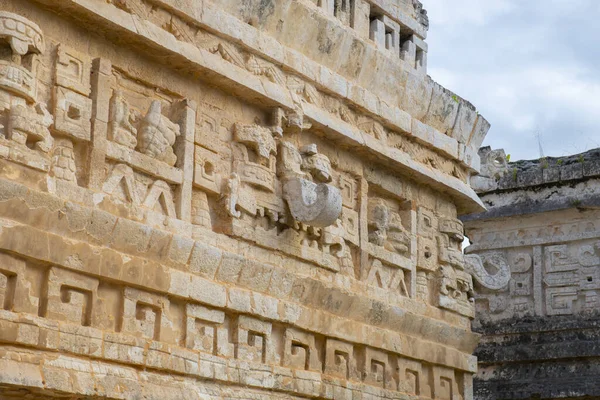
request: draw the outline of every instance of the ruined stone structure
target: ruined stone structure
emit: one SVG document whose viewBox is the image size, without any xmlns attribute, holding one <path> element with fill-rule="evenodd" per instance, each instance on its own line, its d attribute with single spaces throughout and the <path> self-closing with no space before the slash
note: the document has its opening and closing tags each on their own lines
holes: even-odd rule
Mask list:
<svg viewBox="0 0 600 400">
<path fill-rule="evenodd" d="M 468 268 L 475 278 L 476 298 L 476 312 L 475 331 L 484 334 L 476 353 L 480 367 L 475 382 L 475 398 L 481 400 L 518 399 L 555 399 L 600 398 L 600 246 L 600 149 L 573 156 L 507 163 L 504 151 L 481 148 L 482 175 L 473 178 L 472 182 L 488 209 L 486 213 L 464 217 L 466 233 L 473 244 L 467 249 Z"/>
<path fill-rule="evenodd" d="M 477 335 L 471 332 L 473 285 L 460 250 L 464 230 L 457 216 L 484 210 L 468 181 L 480 166 L 477 151 L 490 125 L 471 104 L 432 81 L 426 74 L 428 16 L 417 0 L 0 0 L 0 398 L 170 399 L 471 399 Z"/>
</svg>

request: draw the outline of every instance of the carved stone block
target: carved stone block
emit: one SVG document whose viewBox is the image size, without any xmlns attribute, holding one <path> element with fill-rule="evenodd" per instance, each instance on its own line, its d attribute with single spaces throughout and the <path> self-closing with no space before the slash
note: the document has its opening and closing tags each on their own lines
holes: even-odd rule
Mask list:
<svg viewBox="0 0 600 400">
<path fill-rule="evenodd" d="M 187 319 L 186 326 L 186 347 L 211 354 L 223 356 L 233 356 L 233 346 L 228 339 L 228 330 L 224 325 L 226 317 L 224 311 L 210 309 L 196 304 L 188 304 L 186 310 Z"/>
<path fill-rule="evenodd" d="M 237 359 L 261 363 L 266 363 L 272 360 L 271 352 L 273 352 L 271 340 L 272 324 L 245 316 L 239 316 L 237 322 L 237 328 L 234 335 L 235 349 L 235 354 Z"/>
<path fill-rule="evenodd" d="M 359 213 L 353 210 L 343 207 L 342 212 L 340 217 L 341 221 L 344 231 L 344 239 L 353 244 L 358 245 L 360 241 L 359 233 L 360 223 Z"/>
<path fill-rule="evenodd" d="M 92 100 L 72 90 L 61 87 L 56 87 L 54 95 L 54 112 L 55 118 L 54 129 L 62 134 L 67 135 L 79 140 L 89 141 L 91 137 L 91 126 Z"/>
<path fill-rule="evenodd" d="M 140 123 L 138 131 L 138 144 L 137 149 L 142 153 L 150 157 L 166 163 L 167 165 L 172 166 L 177 162 L 177 157 L 174 152 L 173 147 L 177 138 L 181 135 L 181 129 L 179 125 L 173 122 L 162 113 L 163 106 L 160 100 L 153 100 L 145 116 Z"/>
<path fill-rule="evenodd" d="M 389 389 L 392 389 L 396 386 L 392 374 L 392 368 L 389 362 L 388 355 L 382 351 L 370 348 L 366 348 L 364 351 L 364 358 L 362 367 L 363 377 L 365 382 L 371 385 Z"/>
<path fill-rule="evenodd" d="M 399 386 L 400 390 L 409 394 L 427 398 L 431 397 L 431 393 L 432 389 L 428 381 L 428 371 L 424 370 L 427 368 L 422 363 L 414 360 L 410 360 L 403 357 L 399 357 L 398 362 Z"/>
<path fill-rule="evenodd" d="M 51 169 L 51 173 L 56 179 L 77 184 L 75 156 L 73 142 L 67 138 L 60 138 L 55 141 Z"/>
<path fill-rule="evenodd" d="M 553 287 L 549 288 L 546 288 L 545 292 L 546 304 L 546 311 L 547 315 L 572 315 L 575 311 L 574 307 L 579 295 L 578 291 L 576 287 Z"/>
<path fill-rule="evenodd" d="M 234 129 L 236 133 L 234 137 L 236 141 L 244 145 L 246 148 L 254 153 L 255 162 L 261 165 L 264 165 L 269 162 L 271 155 L 277 154 L 277 146 L 271 130 L 267 128 L 256 125 L 248 125 L 236 124 Z"/>
<path fill-rule="evenodd" d="M 454 371 L 450 369 L 439 366 L 433 366 L 434 388 L 434 398 L 444 400 L 453 400 L 461 398 L 461 394 L 456 380 Z"/>
<path fill-rule="evenodd" d="M 321 364 L 315 343 L 314 335 L 309 333 L 305 333 L 295 329 L 288 328 L 285 333 L 284 340 L 284 346 L 283 365 L 296 369 L 312 371 L 321 371 L 322 367 Z"/>
<path fill-rule="evenodd" d="M 95 304 L 97 300 L 97 293 L 99 282 L 97 279 L 73 272 L 54 267 L 49 271 L 47 294 L 47 306 L 46 317 L 52 319 L 70 322 L 84 326 L 91 326 L 93 321 L 93 316 Z"/>
<path fill-rule="evenodd" d="M 194 185 L 210 193 L 219 194 L 221 190 L 221 175 L 219 172 L 221 161 L 219 158 L 218 154 L 212 152 L 199 146 L 195 146 L 195 153 Z"/>
<path fill-rule="evenodd" d="M 121 326 L 121 332 L 140 337 L 156 340 L 163 340 L 169 335 L 164 335 L 165 329 L 169 323 L 168 319 L 169 301 L 166 297 L 127 287 L 123 293 L 123 304 Z"/>
<path fill-rule="evenodd" d="M 89 96 L 91 91 L 90 81 L 91 67 L 91 60 L 89 56 L 66 46 L 62 44 L 59 44 L 56 65 L 56 84 L 65 88 L 70 89 L 84 96 Z"/>
<path fill-rule="evenodd" d="M 351 379 L 358 375 L 356 360 L 354 350 L 354 345 L 334 339 L 328 338 L 326 342 L 325 364 L 324 369 L 325 374 L 339 377 L 343 379 Z"/>
<path fill-rule="evenodd" d="M 342 195 L 342 199 L 344 207 L 353 210 L 357 206 L 358 190 L 358 186 L 356 180 L 353 178 L 344 174 L 340 174 L 339 179 L 338 187 L 339 187 Z"/>
<path fill-rule="evenodd" d="M 169 217 L 173 218 L 177 218 L 177 216 L 171 187 L 165 182 L 157 179 L 150 187 L 143 204 L 148 209 L 160 212 Z"/>
<path fill-rule="evenodd" d="M 410 289 L 409 273 L 403 269 L 383 264 L 380 260 L 374 259 L 371 264 L 371 267 L 366 278 L 366 283 L 372 286 L 378 287 L 399 296 L 409 297 L 411 296 Z"/>
<path fill-rule="evenodd" d="M 284 186 L 284 197 L 287 202 L 291 212 L 295 219 L 306 224 L 318 227 L 323 227 L 331 225 L 337 220 L 341 213 L 342 209 L 342 203 L 341 196 L 338 189 L 330 185 L 324 184 L 316 184 L 308 180 L 299 178 L 294 178 L 287 181 Z"/>
<path fill-rule="evenodd" d="M 31 283 L 27 281 L 25 274 L 26 272 L 26 265 L 24 261 L 6 253 L 0 253 L 0 309 L 37 315 L 39 303 L 39 299 L 34 293 Z"/>
<path fill-rule="evenodd" d="M 26 105 L 17 105 L 11 109 L 9 113 L 7 134 L 8 138 L 22 145 L 33 145 L 32 147 L 45 153 L 49 153 L 54 142 L 53 138 L 48 129 L 54 120 L 44 104 L 39 103 L 34 106 Z"/>
</svg>

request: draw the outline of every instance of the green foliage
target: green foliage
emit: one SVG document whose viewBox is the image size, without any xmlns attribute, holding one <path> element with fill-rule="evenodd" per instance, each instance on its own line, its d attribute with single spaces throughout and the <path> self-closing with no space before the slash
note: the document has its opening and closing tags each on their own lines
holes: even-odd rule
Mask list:
<svg viewBox="0 0 600 400">
<path fill-rule="evenodd" d="M 562 159 L 558 159 L 556 163 L 559 167 L 560 166 L 563 164 L 563 160 Z"/>
<path fill-rule="evenodd" d="M 453 95 L 452 98 L 455 102 L 459 103 L 458 97 L 455 95 Z"/>
<path fill-rule="evenodd" d="M 509 162 L 510 162 L 511 156 L 512 155 L 508 154 L 506 156 L 506 161 Z"/>
<path fill-rule="evenodd" d="M 541 163 L 540 164 L 542 169 L 546 169 L 550 166 L 549 165 L 548 161 L 546 157 L 542 157 L 544 158 L 540 159 Z"/>
<path fill-rule="evenodd" d="M 514 181 L 516 182 L 517 180 L 517 172 L 518 172 L 517 168 L 514 168 L 512 172 L 512 176 Z"/>
<path fill-rule="evenodd" d="M 584 156 L 581 153 L 578 157 L 578 161 L 579 163 L 583 163 L 585 160 Z"/>
</svg>

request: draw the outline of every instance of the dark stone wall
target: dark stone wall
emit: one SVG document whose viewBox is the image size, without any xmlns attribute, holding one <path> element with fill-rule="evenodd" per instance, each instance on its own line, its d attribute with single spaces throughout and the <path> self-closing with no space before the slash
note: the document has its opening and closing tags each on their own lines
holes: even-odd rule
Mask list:
<svg viewBox="0 0 600 400">
<path fill-rule="evenodd" d="M 479 363 L 479 372 L 474 382 L 474 397 L 478 400 L 557 399 L 600 399 L 600 316 L 596 314 L 584 316 L 546 317 L 534 318 L 530 317 L 503 321 L 483 326 L 477 330 L 484 336 L 476 352 Z"/>
</svg>

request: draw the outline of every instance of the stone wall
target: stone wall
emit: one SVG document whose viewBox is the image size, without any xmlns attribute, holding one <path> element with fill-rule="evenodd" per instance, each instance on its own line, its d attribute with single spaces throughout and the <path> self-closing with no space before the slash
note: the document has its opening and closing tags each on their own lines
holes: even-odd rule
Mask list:
<svg viewBox="0 0 600 400">
<path fill-rule="evenodd" d="M 522 399 L 537 398 L 548 399 L 595 398 L 600 395 L 599 371 L 600 309 L 600 214 L 598 210 L 600 187 L 600 151 L 594 150 L 574 156 L 507 163 L 504 152 L 484 148 L 479 152 L 482 159 L 482 175 L 472 180 L 487 208 L 488 212 L 463 217 L 467 234 L 473 244 L 466 249 L 474 261 L 470 264 L 476 279 L 476 310 L 475 331 L 484 335 L 477 350 L 479 369 L 475 382 L 475 399 Z"/>
<path fill-rule="evenodd" d="M 230 0 L 0 0 L 0 398 L 220 399 L 471 399 L 477 337 L 470 329 L 474 313 L 471 276 L 464 269 L 461 214 L 483 210 L 481 202 L 469 185 L 469 177 L 480 168 L 477 151 L 490 125 L 471 104 L 426 77 L 427 14 L 417 0 Z"/>
</svg>

